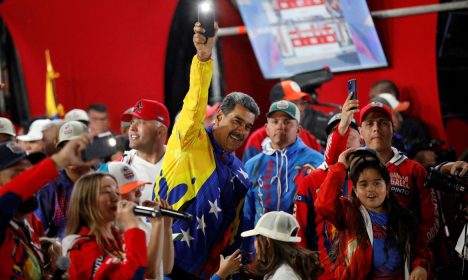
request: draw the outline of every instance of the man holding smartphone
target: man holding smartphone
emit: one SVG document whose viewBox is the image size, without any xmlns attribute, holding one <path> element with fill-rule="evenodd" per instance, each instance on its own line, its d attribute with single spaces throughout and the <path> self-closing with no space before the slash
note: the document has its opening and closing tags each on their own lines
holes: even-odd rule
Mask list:
<svg viewBox="0 0 468 280">
<path fill-rule="evenodd" d="M 193 41 L 198 52 L 192 61 L 190 76 L 190 86 L 178 119 L 169 138 L 160 174 L 156 182 L 155 192 L 157 197 L 167 200 L 173 209 L 190 213 L 195 217 L 192 221 L 176 220 L 173 225 L 173 232 L 183 234 L 182 239 L 174 242 L 175 256 L 175 265 L 170 277 L 174 279 L 205 279 L 211 277 L 217 269 L 221 253 L 225 256 L 232 254 L 239 246 L 236 241 L 240 240 L 238 228 L 242 209 L 241 205 L 249 186 L 248 176 L 241 162 L 233 152 L 241 146 L 252 130 L 254 121 L 259 114 L 259 108 L 253 99 L 244 93 L 234 92 L 224 98 L 218 111 L 213 125 L 205 129 L 203 124 L 213 70 L 211 56 L 215 38 L 204 36 L 205 29 L 199 23 L 195 23 Z"/>
</svg>

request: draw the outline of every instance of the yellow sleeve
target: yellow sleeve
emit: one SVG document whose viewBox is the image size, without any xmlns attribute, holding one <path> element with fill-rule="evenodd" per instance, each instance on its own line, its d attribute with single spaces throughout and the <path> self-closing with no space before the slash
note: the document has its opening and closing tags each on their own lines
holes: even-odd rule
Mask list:
<svg viewBox="0 0 468 280">
<path fill-rule="evenodd" d="M 183 106 L 177 122 L 174 127 L 171 137 L 172 138 L 176 136 L 182 150 L 184 150 L 193 143 L 194 139 L 198 138 L 199 134 L 204 132 L 203 122 L 205 117 L 206 107 L 208 103 L 208 93 L 213 71 L 213 65 L 212 60 L 205 62 L 199 61 L 196 54 L 192 60 L 190 75 L 190 88 L 183 102 Z"/>
</svg>

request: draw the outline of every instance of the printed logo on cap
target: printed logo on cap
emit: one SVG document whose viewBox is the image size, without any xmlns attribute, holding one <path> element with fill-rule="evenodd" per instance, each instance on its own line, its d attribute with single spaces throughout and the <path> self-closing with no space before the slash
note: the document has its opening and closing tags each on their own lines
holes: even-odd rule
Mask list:
<svg viewBox="0 0 468 280">
<path fill-rule="evenodd" d="M 296 92 L 301 92 L 301 90 L 299 86 L 296 82 L 292 81 L 290 83 L 291 88 Z"/>
<path fill-rule="evenodd" d="M 0 129 L 4 129 L 5 127 L 1 122 L 0 125 Z"/>
<path fill-rule="evenodd" d="M 376 101 L 374 101 L 370 103 L 371 106 L 376 107 L 376 106 L 379 107 L 383 107 L 383 103 Z"/>
<path fill-rule="evenodd" d="M 22 153 L 24 152 L 20 145 L 19 145 L 14 142 L 8 142 L 6 145 L 7 148 L 13 153 L 17 154 Z"/>
<path fill-rule="evenodd" d="M 279 101 L 277 104 L 277 108 L 280 109 L 287 109 L 289 106 L 288 102 L 284 101 Z"/>
<path fill-rule="evenodd" d="M 69 136 L 73 134 L 73 126 L 70 124 L 66 124 L 65 128 L 64 126 L 63 135 L 65 136 Z"/>
<path fill-rule="evenodd" d="M 134 174 L 133 171 L 126 166 L 123 166 L 121 170 L 122 175 L 123 173 L 124 178 L 127 178 L 125 179 L 130 180 L 134 178 Z"/>
<path fill-rule="evenodd" d="M 134 108 L 133 112 L 136 112 L 141 113 L 142 107 L 143 109 L 142 100 L 141 102 L 140 100 Z"/>
</svg>

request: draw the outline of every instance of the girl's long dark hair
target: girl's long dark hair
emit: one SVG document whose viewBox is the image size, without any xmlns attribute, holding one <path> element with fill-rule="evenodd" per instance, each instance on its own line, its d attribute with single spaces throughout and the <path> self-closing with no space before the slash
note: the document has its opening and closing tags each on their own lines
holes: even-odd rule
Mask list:
<svg viewBox="0 0 468 280">
<path fill-rule="evenodd" d="M 399 251 L 401 255 L 408 259 L 414 257 L 408 254 L 415 252 L 415 246 L 419 233 L 419 225 L 417 220 L 413 214 L 399 203 L 389 190 L 389 195 L 383 203 L 384 209 L 388 216 L 387 229 L 387 234 L 385 242 L 385 250 L 390 246 L 395 246 Z M 374 169 L 381 175 L 388 188 L 390 187 L 390 176 L 386 166 L 379 162 L 375 161 L 364 161 L 354 168 L 354 172 L 350 174 L 350 178 L 353 184 L 353 189 L 356 185 L 360 175 L 367 169 Z M 363 217 L 361 215 L 357 234 L 358 238 L 358 243 L 360 238 L 366 234 L 366 230 Z M 351 192 L 351 199 L 356 206 L 361 205 L 354 192 Z"/>
<path fill-rule="evenodd" d="M 260 235 L 256 237 L 257 239 L 257 245 L 260 249 L 257 253 L 256 267 L 257 273 L 269 277 L 284 263 L 290 266 L 301 279 L 317 279 L 317 276 L 323 271 L 323 267 L 320 264 L 319 259 L 315 253 L 309 250 L 302 248 L 296 244 L 291 242 L 284 242 L 266 238 Z"/>
</svg>

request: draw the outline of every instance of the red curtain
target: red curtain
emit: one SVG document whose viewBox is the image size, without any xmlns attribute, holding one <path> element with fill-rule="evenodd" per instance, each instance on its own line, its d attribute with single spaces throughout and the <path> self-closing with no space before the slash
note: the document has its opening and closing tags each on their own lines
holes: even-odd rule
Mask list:
<svg viewBox="0 0 468 280">
<path fill-rule="evenodd" d="M 0 6 L 0 12 L 18 50 L 25 77 L 32 115 L 43 115 L 45 111 L 45 76 L 46 70 L 44 50 L 49 48 L 53 65 L 60 76 L 56 81 L 58 101 L 68 110 L 75 108 L 85 108 L 92 103 L 100 102 L 108 105 L 113 129 L 118 130 L 121 113 L 141 98 L 148 98 L 164 101 L 164 69 L 166 48 L 171 21 L 177 2 L 173 0 L 143 0 L 137 1 L 125 0 L 103 1 L 79 0 L 47 0 L 41 1 L 19 0 L 5 0 Z"/>
</svg>

